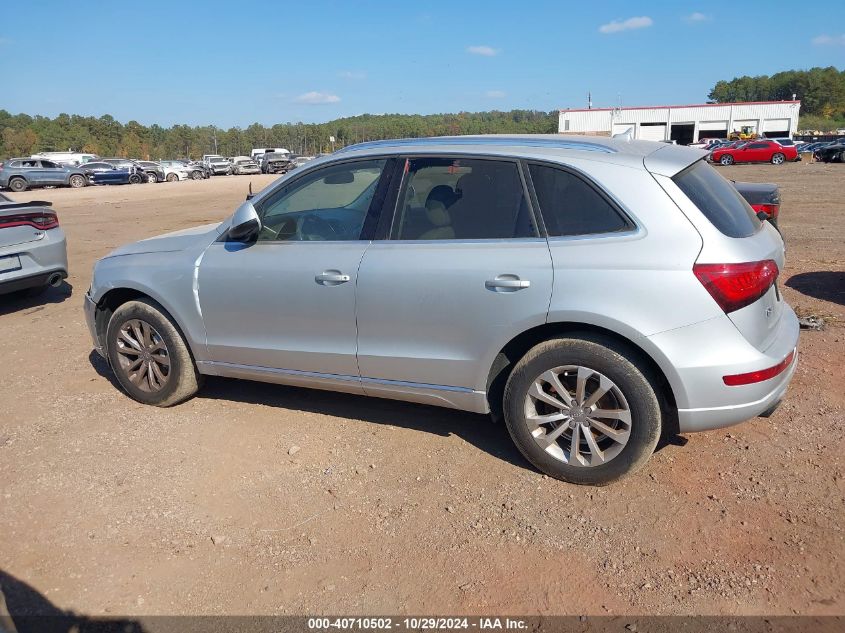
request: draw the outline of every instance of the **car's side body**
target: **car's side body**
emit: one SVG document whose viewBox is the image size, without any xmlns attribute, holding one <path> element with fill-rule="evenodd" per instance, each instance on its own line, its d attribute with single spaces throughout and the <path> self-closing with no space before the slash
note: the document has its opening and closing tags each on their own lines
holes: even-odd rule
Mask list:
<svg viewBox="0 0 845 633">
<path fill-rule="evenodd" d="M 692 272 L 695 264 L 771 260 L 783 268 L 783 243 L 775 228 L 760 224 L 753 234 L 738 240 L 724 236 L 686 196 L 674 179 L 706 154 L 681 147 L 637 141 L 590 140 L 543 137 L 448 138 L 363 144 L 311 162 L 283 178 L 248 202 L 259 210 L 282 191 L 322 170 L 369 161 L 385 162 L 360 239 L 246 244 L 226 240 L 231 221 L 154 238 L 121 248 L 96 265 L 93 285 L 86 299 L 86 315 L 98 350 L 104 354 L 105 327 L 116 304 L 143 295 L 159 303 L 179 326 L 201 373 L 253 379 L 422 402 L 482 413 L 491 411 L 491 395 L 500 374 L 534 343 L 564 333 L 589 331 L 611 337 L 640 355 L 665 386 L 664 396 L 684 432 L 729 425 L 765 412 L 779 401 L 795 368 L 795 360 L 775 379 L 729 388 L 721 379 L 727 374 L 740 374 L 779 363 L 795 351 L 798 332 L 797 318 L 773 287 L 755 302 L 727 315 Z M 532 235 L 511 239 L 398 239 L 390 233 L 406 162 L 431 158 L 460 161 L 470 158 L 514 166 L 537 224 Z M 529 171 L 546 166 L 582 180 L 629 222 L 627 228 L 613 233 L 557 237 L 546 235 Z"/>
<path fill-rule="evenodd" d="M 839 139 L 836 141 L 828 144 L 823 147 L 817 148 L 814 153 L 817 159 L 823 162 L 834 162 L 845 163 L 845 139 Z"/>
</svg>

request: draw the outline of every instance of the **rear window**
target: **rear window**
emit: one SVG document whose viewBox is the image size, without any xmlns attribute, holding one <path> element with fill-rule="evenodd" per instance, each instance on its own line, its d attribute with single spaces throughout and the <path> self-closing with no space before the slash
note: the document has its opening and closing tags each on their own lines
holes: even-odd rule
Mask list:
<svg viewBox="0 0 845 633">
<path fill-rule="evenodd" d="M 699 161 L 673 177 L 674 182 L 718 230 L 729 237 L 737 238 L 748 237 L 757 232 L 761 224 L 754 211 L 730 182 L 723 177 L 712 167 L 704 161 Z"/>
</svg>

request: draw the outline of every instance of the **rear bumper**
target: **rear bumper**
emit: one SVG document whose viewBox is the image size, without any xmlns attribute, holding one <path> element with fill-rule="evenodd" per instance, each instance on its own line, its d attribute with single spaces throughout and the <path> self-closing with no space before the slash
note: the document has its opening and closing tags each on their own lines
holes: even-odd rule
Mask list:
<svg viewBox="0 0 845 633">
<path fill-rule="evenodd" d="M 20 269 L 0 273 L 0 294 L 46 285 L 51 277 L 58 273 L 63 279 L 68 276 L 68 267 L 65 236 L 61 228 L 57 227 L 43 232 L 43 237 L 37 240 L 8 246 L 0 247 L 0 257 L 7 256 L 17 256 L 20 261 Z"/>
<path fill-rule="evenodd" d="M 767 412 L 777 404 L 786 392 L 797 365 L 798 353 L 784 371 L 767 380 L 739 386 L 727 386 L 723 380 L 724 376 L 759 371 L 779 364 L 798 346 L 799 328 L 797 317 L 788 305 L 784 305 L 779 325 L 766 349 L 760 350 L 747 341 L 727 316 L 713 319 L 648 337 L 650 343 L 655 345 L 668 363 L 664 368 L 674 393 L 678 409 L 679 431 L 684 432 L 697 432 L 734 425 Z"/>
</svg>

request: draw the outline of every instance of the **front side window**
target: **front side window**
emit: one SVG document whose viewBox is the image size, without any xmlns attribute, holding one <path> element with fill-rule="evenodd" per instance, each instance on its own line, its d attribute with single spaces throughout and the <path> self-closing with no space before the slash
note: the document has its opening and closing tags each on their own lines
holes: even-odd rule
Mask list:
<svg viewBox="0 0 845 633">
<path fill-rule="evenodd" d="M 550 237 L 611 233 L 633 229 L 633 225 L 612 206 L 610 202 L 593 187 L 578 176 L 567 171 L 546 165 L 530 164 L 529 170 L 543 220 Z"/>
<path fill-rule="evenodd" d="M 272 194 L 259 205 L 258 212 L 262 222 L 262 228 L 257 241 L 319 241 L 358 240 L 386 162 L 385 160 L 369 160 L 324 167 L 295 180 Z"/>
<path fill-rule="evenodd" d="M 502 239 L 532 237 L 537 235 L 517 165 L 513 162 L 493 160 L 438 158 L 408 159 L 391 237 L 400 240 Z"/>
</svg>

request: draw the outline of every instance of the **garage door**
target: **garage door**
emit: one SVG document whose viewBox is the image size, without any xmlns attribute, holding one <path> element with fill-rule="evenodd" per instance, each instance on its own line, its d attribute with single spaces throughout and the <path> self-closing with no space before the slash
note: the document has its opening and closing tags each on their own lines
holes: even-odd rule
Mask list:
<svg viewBox="0 0 845 633">
<path fill-rule="evenodd" d="M 657 125 L 641 125 L 640 127 L 639 138 L 644 140 L 663 141 L 666 137 L 666 124 L 659 124 Z"/>
<path fill-rule="evenodd" d="M 699 124 L 699 131 L 717 131 L 726 130 L 728 126 L 728 120 L 722 120 L 720 121 L 701 121 Z"/>
<path fill-rule="evenodd" d="M 763 121 L 763 132 L 772 132 L 785 130 L 789 129 L 789 121 L 788 117 L 787 119 L 769 119 Z"/>
</svg>

